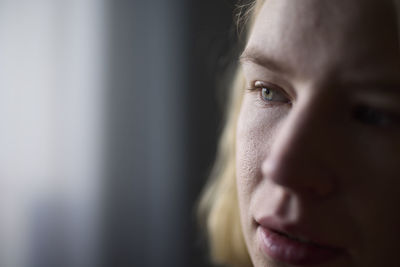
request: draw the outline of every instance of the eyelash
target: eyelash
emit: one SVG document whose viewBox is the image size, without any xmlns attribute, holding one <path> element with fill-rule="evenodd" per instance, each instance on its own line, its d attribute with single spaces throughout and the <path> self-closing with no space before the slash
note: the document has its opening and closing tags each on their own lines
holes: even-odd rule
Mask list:
<svg viewBox="0 0 400 267">
<path fill-rule="evenodd" d="M 279 104 L 292 103 L 287 95 L 283 90 L 276 86 L 265 82 L 259 81 L 255 81 L 253 87 L 248 89 L 250 91 L 258 91 L 259 93 L 259 99 L 265 104 L 269 106 Z M 268 99 L 266 95 L 264 94 L 273 94 L 269 97 L 272 99 Z M 273 98 L 279 98 L 274 100 Z"/>
</svg>

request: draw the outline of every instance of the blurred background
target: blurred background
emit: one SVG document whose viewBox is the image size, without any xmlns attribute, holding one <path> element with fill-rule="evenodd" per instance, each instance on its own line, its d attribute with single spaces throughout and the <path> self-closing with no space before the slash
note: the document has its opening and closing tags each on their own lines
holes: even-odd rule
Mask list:
<svg viewBox="0 0 400 267">
<path fill-rule="evenodd" d="M 103 267 L 209 266 L 204 238 L 198 232 L 194 207 L 213 163 L 218 135 L 221 130 L 222 109 L 225 97 L 220 88 L 226 87 L 229 80 L 226 75 L 236 55 L 236 29 L 233 24 L 235 0 L 168 0 L 0 0 L 0 267 Z"/>
</svg>

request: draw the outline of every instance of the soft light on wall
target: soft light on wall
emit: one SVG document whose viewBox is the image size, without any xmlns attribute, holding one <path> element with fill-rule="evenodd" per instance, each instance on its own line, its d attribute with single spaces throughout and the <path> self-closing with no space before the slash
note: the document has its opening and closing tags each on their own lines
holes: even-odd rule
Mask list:
<svg viewBox="0 0 400 267">
<path fill-rule="evenodd" d="M 77 0 L 63 1 L 41 0 L 0 0 L 0 214 L 0 267 L 53 266 L 92 266 L 96 257 L 95 250 L 99 194 L 101 190 L 102 128 L 103 99 L 105 46 L 104 38 L 105 8 L 102 0 Z"/>
</svg>

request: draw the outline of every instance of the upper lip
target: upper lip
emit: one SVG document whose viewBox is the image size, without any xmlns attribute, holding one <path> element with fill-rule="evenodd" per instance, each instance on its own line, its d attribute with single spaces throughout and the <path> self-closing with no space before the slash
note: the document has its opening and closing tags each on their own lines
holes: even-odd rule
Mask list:
<svg viewBox="0 0 400 267">
<path fill-rule="evenodd" d="M 319 246 L 334 249 L 341 249 L 339 245 L 334 242 L 324 235 L 316 232 L 316 230 L 311 230 L 313 227 L 308 224 L 300 222 L 295 222 L 293 223 L 289 222 L 285 222 L 275 217 L 271 216 L 269 217 L 263 217 L 255 220 L 260 226 L 274 232 L 280 233 L 295 239 L 307 242 Z"/>
</svg>

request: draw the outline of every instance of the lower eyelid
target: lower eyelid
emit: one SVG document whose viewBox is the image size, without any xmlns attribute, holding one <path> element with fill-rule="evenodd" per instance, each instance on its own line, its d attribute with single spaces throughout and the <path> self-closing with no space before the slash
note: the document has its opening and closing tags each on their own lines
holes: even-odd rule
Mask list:
<svg viewBox="0 0 400 267">
<path fill-rule="evenodd" d="M 292 100 L 290 96 L 286 93 L 284 89 L 282 89 L 278 86 L 264 81 L 256 80 L 255 82 L 251 83 L 250 88 L 247 89 L 248 91 L 253 92 L 258 92 L 259 97 L 260 101 L 262 101 L 268 105 L 271 105 L 292 103 Z M 262 88 L 267 88 L 272 91 L 273 91 L 275 95 L 275 99 L 269 100 L 263 99 L 262 92 Z"/>
<path fill-rule="evenodd" d="M 256 106 L 258 106 L 262 108 L 271 108 L 283 106 L 286 106 L 291 103 L 275 101 L 268 101 L 263 99 L 260 92 L 256 91 L 251 93 L 257 93 L 252 95 L 254 96 L 252 97 Z"/>
<path fill-rule="evenodd" d="M 279 90 L 277 89 L 273 89 L 273 88 L 269 90 L 272 91 L 274 95 L 272 97 L 276 99 L 268 100 L 264 100 L 267 101 L 274 102 L 285 103 L 289 103 L 290 101 L 288 97 L 283 93 Z M 260 96 L 262 97 L 262 89 L 260 92 Z"/>
</svg>

